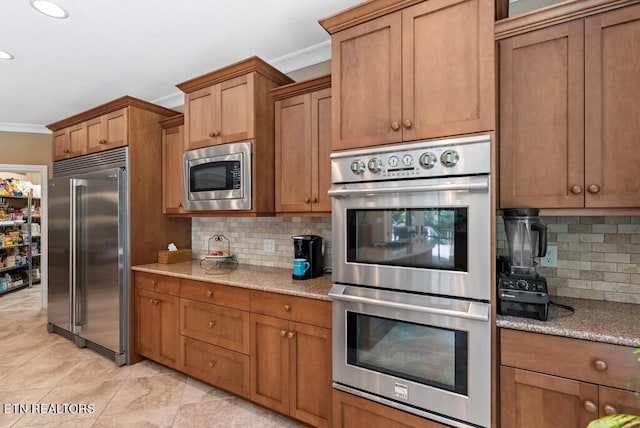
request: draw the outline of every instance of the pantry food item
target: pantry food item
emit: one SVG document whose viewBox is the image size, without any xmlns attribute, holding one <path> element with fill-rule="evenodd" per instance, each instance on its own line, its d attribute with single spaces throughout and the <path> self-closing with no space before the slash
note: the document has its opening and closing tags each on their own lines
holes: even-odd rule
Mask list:
<svg viewBox="0 0 640 428">
<path fill-rule="evenodd" d="M 229 255 L 226 251 L 218 250 L 217 251 L 213 251 L 209 253 L 208 252 L 208 256 L 224 257 L 228 257 Z"/>
</svg>

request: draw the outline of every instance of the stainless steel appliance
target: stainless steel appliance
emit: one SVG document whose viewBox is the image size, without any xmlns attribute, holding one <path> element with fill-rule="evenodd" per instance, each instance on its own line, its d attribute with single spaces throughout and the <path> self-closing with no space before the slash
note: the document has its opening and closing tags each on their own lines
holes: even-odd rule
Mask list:
<svg viewBox="0 0 640 428">
<path fill-rule="evenodd" d="M 128 299 L 129 244 L 128 239 L 128 147 L 100 153 L 53 162 L 53 178 L 49 183 L 49 253 L 48 330 L 74 340 L 78 346 L 86 346 L 114 359 L 118 365 L 126 364 L 128 357 L 127 345 L 129 324 Z"/>
<path fill-rule="evenodd" d="M 454 426 L 489 426 L 491 422 L 491 282 L 490 136 L 477 136 L 390 146 L 332 154 L 332 181 L 333 271 L 334 285 L 330 293 L 333 303 L 333 376 L 335 388 Z"/>
<path fill-rule="evenodd" d="M 538 217 L 539 210 L 532 208 L 514 208 L 503 210 L 503 215 L 509 251 L 509 255 L 502 265 L 501 273 L 498 280 L 499 313 L 506 315 L 513 315 L 543 320 L 547 320 L 549 299 L 546 280 L 543 276 L 536 272 L 536 258 L 545 256 L 547 248 L 547 230 L 545 225 L 541 223 Z"/>
<path fill-rule="evenodd" d="M 206 210 L 250 210 L 252 206 L 252 142 L 231 143 L 211 146 L 184 152 L 184 208 L 189 211 Z"/>
<path fill-rule="evenodd" d="M 315 235 L 301 235 L 292 237 L 294 244 L 294 259 L 304 259 L 309 263 L 309 267 L 302 276 L 293 274 L 291 278 L 299 280 L 309 279 L 321 276 L 324 272 L 323 255 L 323 248 L 322 237 Z"/>
</svg>

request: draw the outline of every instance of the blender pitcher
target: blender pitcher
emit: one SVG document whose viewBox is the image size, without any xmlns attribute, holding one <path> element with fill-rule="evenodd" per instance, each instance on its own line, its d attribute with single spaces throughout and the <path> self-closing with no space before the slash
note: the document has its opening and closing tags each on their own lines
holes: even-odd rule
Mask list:
<svg viewBox="0 0 640 428">
<path fill-rule="evenodd" d="M 508 242 L 511 273 L 528 274 L 535 274 L 535 257 L 542 257 L 546 255 L 547 243 L 547 229 L 545 225 L 540 222 L 538 216 L 539 210 L 532 208 L 503 209 L 503 218 Z"/>
</svg>

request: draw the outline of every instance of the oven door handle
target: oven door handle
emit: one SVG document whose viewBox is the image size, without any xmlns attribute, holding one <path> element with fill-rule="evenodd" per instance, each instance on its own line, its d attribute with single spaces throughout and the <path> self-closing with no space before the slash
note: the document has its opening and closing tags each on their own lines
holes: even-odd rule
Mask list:
<svg viewBox="0 0 640 428">
<path fill-rule="evenodd" d="M 456 191 L 485 191 L 489 189 L 489 182 L 487 178 L 485 180 L 468 183 L 450 183 L 414 186 L 398 187 L 387 187 L 365 188 L 350 189 L 343 186 L 339 188 L 334 187 L 327 192 L 329 196 L 338 198 L 352 196 L 376 196 L 383 193 L 427 192 Z"/>
<path fill-rule="evenodd" d="M 489 305 L 485 303 L 475 302 L 472 301 L 468 302 L 468 308 L 466 312 L 427 306 L 419 306 L 405 303 L 388 301 L 352 295 L 346 295 L 341 292 L 337 293 L 332 291 L 328 294 L 332 300 L 340 300 L 358 303 L 362 303 L 413 311 L 445 316 L 450 316 L 478 321 L 489 322 Z"/>
</svg>

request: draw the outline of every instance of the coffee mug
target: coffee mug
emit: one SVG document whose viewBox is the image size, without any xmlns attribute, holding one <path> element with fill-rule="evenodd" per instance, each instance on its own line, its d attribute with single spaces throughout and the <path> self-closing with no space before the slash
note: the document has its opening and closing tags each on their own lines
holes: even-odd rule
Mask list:
<svg viewBox="0 0 640 428">
<path fill-rule="evenodd" d="M 304 275 L 310 267 L 310 264 L 306 259 L 302 258 L 296 258 L 293 262 L 293 274 L 296 276 L 304 276 Z"/>
</svg>

